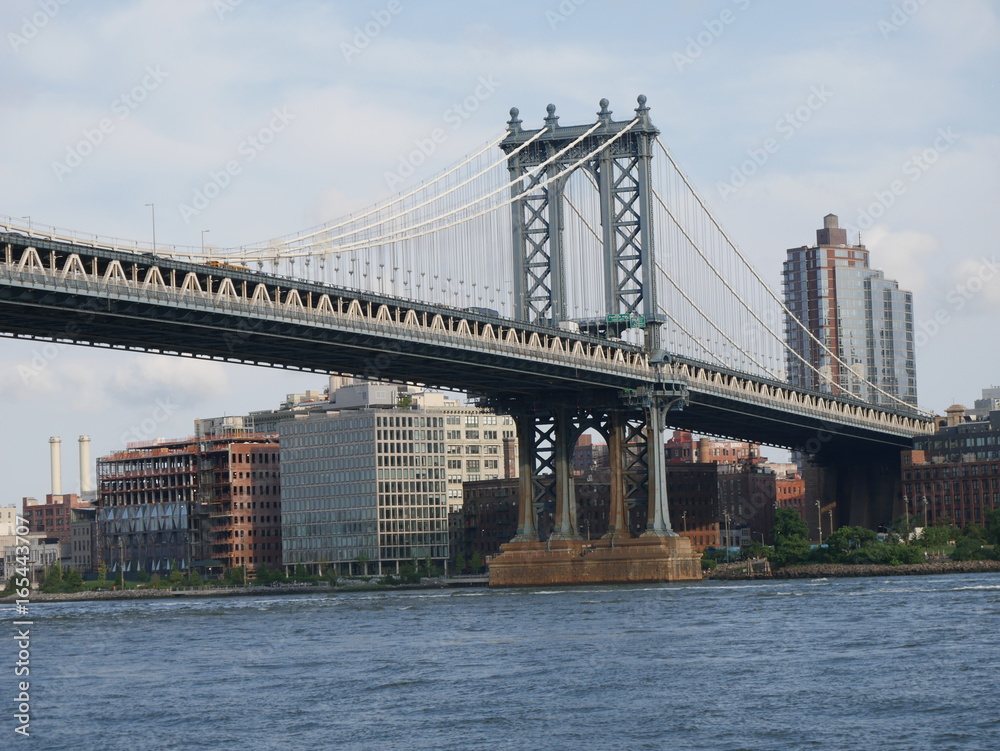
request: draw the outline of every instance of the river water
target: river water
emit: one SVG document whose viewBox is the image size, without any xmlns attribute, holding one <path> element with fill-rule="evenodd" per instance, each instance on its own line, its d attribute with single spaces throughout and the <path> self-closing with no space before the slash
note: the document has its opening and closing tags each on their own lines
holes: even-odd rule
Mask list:
<svg viewBox="0 0 1000 751">
<path fill-rule="evenodd" d="M 411 591 L 187 600 L 37 604 L 32 606 L 30 739 L 15 735 L 7 701 L 0 748 L 159 751 L 206 749 L 938 749 L 1000 749 L 1000 574 L 942 576 L 490 591 L 484 590 Z M 5 640 L 3 693 L 13 699 L 14 639 Z"/>
</svg>

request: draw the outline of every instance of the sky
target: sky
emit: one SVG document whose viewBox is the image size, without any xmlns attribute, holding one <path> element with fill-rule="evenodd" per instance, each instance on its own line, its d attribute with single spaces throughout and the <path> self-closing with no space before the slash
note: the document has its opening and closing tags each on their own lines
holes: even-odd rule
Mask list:
<svg viewBox="0 0 1000 751">
<path fill-rule="evenodd" d="M 970 405 L 983 388 L 1000 383 L 996 325 L 1000 304 L 1000 260 L 995 241 L 1000 165 L 1000 27 L 997 4 L 984 0 L 820 1 L 507 0 L 503 2 L 350 2 L 234 0 L 7 0 L 0 7 L 0 216 L 108 236 L 149 240 L 154 214 L 157 242 L 195 246 L 204 241 L 228 247 L 272 238 L 342 216 L 434 175 L 500 134 L 515 105 L 526 128 L 541 127 L 547 103 L 555 103 L 563 125 L 592 122 L 604 96 L 618 119 L 628 119 L 638 94 L 645 94 L 661 137 L 728 231 L 776 289 L 786 248 L 813 244 L 824 215 L 832 213 L 871 249 L 872 264 L 914 293 L 919 402 L 939 414 L 954 401 Z M 89 434 L 95 458 L 135 440 L 191 435 L 193 419 L 274 407 L 288 394 L 326 385 L 322 376 L 0 338 L 0 506 L 48 493 L 48 436 L 63 436 L 63 492 L 78 490 L 76 436 Z M 413 148 L 438 128 L 446 135 L 402 185 L 392 178 Z M 240 168 L 205 206 L 196 197 L 234 159 Z"/>
</svg>

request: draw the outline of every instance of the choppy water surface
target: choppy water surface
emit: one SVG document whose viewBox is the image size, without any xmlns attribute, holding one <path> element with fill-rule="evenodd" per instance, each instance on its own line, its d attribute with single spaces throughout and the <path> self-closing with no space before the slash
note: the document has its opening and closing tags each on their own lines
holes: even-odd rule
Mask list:
<svg viewBox="0 0 1000 751">
<path fill-rule="evenodd" d="M 998 749 L 1000 741 L 1000 575 L 731 583 L 506 591 L 458 590 L 167 601 L 35 605 L 32 650 L 32 738 L 13 736 L 11 719 L 4 719 L 0 748 L 156 751 L 214 749 Z M 12 696 L 13 676 L 8 666 L 1 686 Z M 15 650 L 7 641 L 3 662 L 11 666 Z"/>
</svg>

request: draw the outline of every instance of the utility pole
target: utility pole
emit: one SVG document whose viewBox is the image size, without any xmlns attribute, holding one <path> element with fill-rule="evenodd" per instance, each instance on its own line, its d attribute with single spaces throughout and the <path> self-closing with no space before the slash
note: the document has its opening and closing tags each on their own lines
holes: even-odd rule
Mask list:
<svg viewBox="0 0 1000 751">
<path fill-rule="evenodd" d="M 904 494 L 904 507 L 906 530 L 906 543 L 909 544 L 910 540 L 910 525 L 908 509 L 908 498 L 906 494 Z"/>
<path fill-rule="evenodd" d="M 123 537 L 119 537 L 119 570 L 122 582 L 122 590 L 124 591 L 126 588 L 125 584 L 124 571 L 123 539 Z"/>
<path fill-rule="evenodd" d="M 818 523 L 819 543 L 819 547 L 822 547 L 822 520 L 821 501 L 816 499 L 815 503 L 817 510 L 818 515 L 817 517 Z"/>
</svg>

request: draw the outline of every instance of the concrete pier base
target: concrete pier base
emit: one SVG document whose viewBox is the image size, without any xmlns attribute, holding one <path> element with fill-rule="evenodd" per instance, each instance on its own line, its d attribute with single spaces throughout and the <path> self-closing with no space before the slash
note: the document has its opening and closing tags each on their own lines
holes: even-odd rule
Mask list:
<svg viewBox="0 0 1000 751">
<path fill-rule="evenodd" d="M 700 554 L 693 550 L 689 540 L 683 537 L 651 536 L 632 538 L 617 536 L 613 540 L 607 537 L 599 540 L 552 540 L 548 542 L 512 542 L 501 546 L 501 554 L 490 563 L 489 582 L 491 587 L 561 586 L 591 584 L 697 581 L 701 579 Z"/>
</svg>

